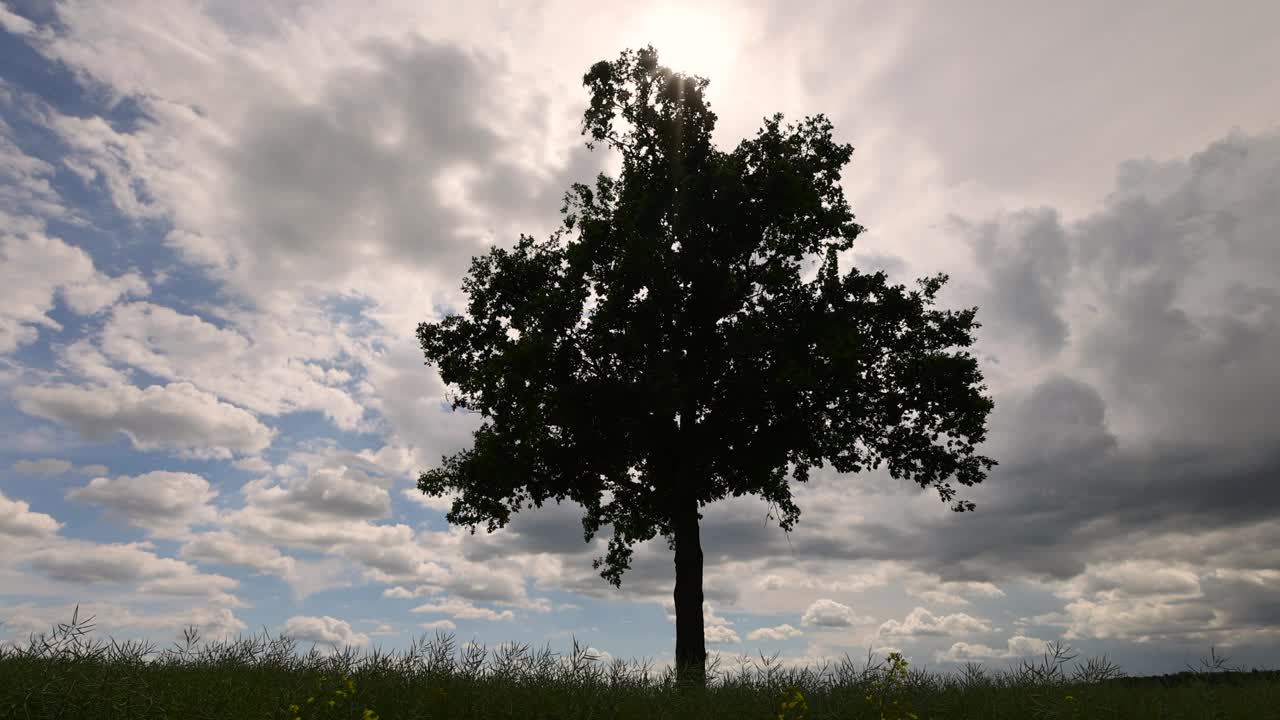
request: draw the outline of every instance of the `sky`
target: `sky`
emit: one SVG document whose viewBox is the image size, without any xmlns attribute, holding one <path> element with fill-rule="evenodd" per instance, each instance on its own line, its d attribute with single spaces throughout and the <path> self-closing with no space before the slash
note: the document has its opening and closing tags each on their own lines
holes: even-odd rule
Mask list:
<svg viewBox="0 0 1280 720">
<path fill-rule="evenodd" d="M 662 537 L 641 545 L 617 590 L 590 566 L 606 549 L 609 527 L 585 544 L 574 501 L 521 512 L 493 535 L 445 523 L 452 497 L 424 498 L 416 476 L 470 445 L 479 417 L 450 408 L 436 367 L 426 364 L 414 328 L 466 310 L 462 282 L 472 257 L 555 231 L 565 190 L 621 163 L 579 134 L 588 96 L 580 80 L 592 63 L 653 42 L 664 65 L 708 78 L 718 147 L 729 152 L 777 111 L 791 121 L 822 112 L 854 152 L 841 181 L 863 233 L 840 267 L 886 271 L 895 284 L 946 271 L 943 307 L 979 307 L 976 353 L 995 404 L 982 453 L 1000 462 L 981 486 L 955 488 L 977 511 L 956 514 L 932 492 L 881 471 L 841 475 L 828 465 L 791 489 L 803 515 L 788 536 L 758 496 L 732 497 L 701 509 L 707 651 L 727 672 L 775 655 L 781 667 L 861 666 L 894 650 L 932 674 L 956 674 L 969 662 L 996 672 L 1042 662 L 1049 642 L 1078 655 L 1064 670 L 1102 656 L 1132 676 L 1182 671 L 1215 653 L 1244 668 L 1280 668 L 1280 139 L 1280 4 L 1272 2 L 825 2 L 691 3 L 284 1 L 274 3 L 0 0 L 0 544 L 0 641 L 18 645 L 79 613 L 94 616 L 93 639 L 142 640 L 167 648 L 192 624 L 208 640 L 287 635 L 307 649 L 400 652 L 441 632 L 492 650 L 508 642 L 569 654 L 574 639 L 601 659 L 670 666 L 674 651 L 673 556 Z"/>
</svg>

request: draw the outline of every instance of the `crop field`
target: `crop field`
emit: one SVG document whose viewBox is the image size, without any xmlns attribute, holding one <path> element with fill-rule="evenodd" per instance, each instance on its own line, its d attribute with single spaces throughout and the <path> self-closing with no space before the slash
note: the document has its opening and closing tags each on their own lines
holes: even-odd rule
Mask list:
<svg viewBox="0 0 1280 720">
<path fill-rule="evenodd" d="M 454 663 L 452 639 L 439 634 L 433 643 L 414 643 L 406 652 L 355 656 L 350 648 L 326 656 L 314 648 L 302 657 L 288 636 L 202 644 L 194 628 L 184 633 L 185 645 L 158 651 L 141 643 L 88 641 L 92 618 L 81 620 L 77 609 L 71 622 L 29 639 L 27 647 L 0 647 L 0 719 L 34 719 L 331 720 L 474 719 L 569 720 L 646 719 L 820 720 L 824 719 L 915 720 L 1094 718 L 1280 719 L 1280 671 L 1221 670 L 1226 658 L 1217 658 L 1203 670 L 1151 678 L 1131 678 L 1103 661 L 1091 660 L 1067 678 L 1060 646 L 1039 666 L 1026 664 L 1007 674 L 990 674 L 972 663 L 958 676 L 933 676 L 909 668 L 902 656 L 890 653 L 888 666 L 869 662 L 857 671 L 847 657 L 836 669 L 783 671 L 764 658 L 754 674 L 744 666 L 735 674 L 708 667 L 708 687 L 698 692 L 678 687 L 670 669 L 655 679 L 644 666 L 630 667 L 620 659 L 603 668 L 574 641 L 574 655 L 564 659 L 548 651 L 530 657 L 526 647 L 506 646 L 487 663 L 484 648 L 473 646 Z"/>
</svg>

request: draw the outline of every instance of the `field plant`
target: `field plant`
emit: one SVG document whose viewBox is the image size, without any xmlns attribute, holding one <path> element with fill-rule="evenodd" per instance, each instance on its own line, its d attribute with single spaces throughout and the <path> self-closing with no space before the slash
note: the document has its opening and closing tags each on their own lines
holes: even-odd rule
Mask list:
<svg viewBox="0 0 1280 720">
<path fill-rule="evenodd" d="M 139 643 L 91 643 L 85 640 L 92 618 L 81 621 L 78 606 L 69 624 L 56 624 L 50 635 L 31 636 L 27 648 L 0 646 L 0 719 L 29 719 L 336 720 L 483 719 L 560 720 L 726 718 L 737 720 L 931 720 L 1145 718 L 1189 720 L 1207 718 L 1280 720 L 1280 690 L 1275 673 L 1219 672 L 1226 658 L 1216 658 L 1210 672 L 1191 671 L 1191 683 L 1170 685 L 1128 676 L 1103 661 L 1091 660 L 1069 680 L 1062 671 L 1062 647 L 1053 647 L 1043 666 L 1025 665 L 1006 675 L 990 676 L 978 665 L 967 663 L 959 676 L 933 676 L 909 666 L 900 653 L 890 653 L 888 667 L 868 663 L 859 671 L 846 659 L 831 673 L 806 668 L 782 672 L 763 656 L 754 676 L 743 666 L 736 676 L 718 673 L 718 657 L 708 670 L 708 687 L 700 693 L 683 691 L 670 667 L 655 680 L 645 664 L 635 668 L 617 659 L 604 668 L 574 640 L 574 654 L 564 659 L 549 651 L 528 657 L 527 646 L 504 645 L 485 667 L 485 648 L 470 644 L 454 663 L 452 639 L 438 634 L 435 643 L 414 642 L 403 656 L 377 651 L 358 659 L 350 647 L 322 655 L 314 645 L 304 657 L 295 653 L 295 640 L 285 637 L 206 643 L 196 652 L 199 633 L 192 627 L 183 632 L 184 644 L 158 651 Z"/>
</svg>

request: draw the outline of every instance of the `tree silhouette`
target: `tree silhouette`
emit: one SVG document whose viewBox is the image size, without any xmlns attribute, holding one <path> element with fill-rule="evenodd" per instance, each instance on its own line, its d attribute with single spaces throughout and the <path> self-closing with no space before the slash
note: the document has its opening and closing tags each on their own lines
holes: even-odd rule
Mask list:
<svg viewBox="0 0 1280 720">
<path fill-rule="evenodd" d="M 459 492 L 446 517 L 450 523 L 501 529 L 514 511 L 567 497 L 585 506 L 584 537 L 588 543 L 604 523 L 614 527 L 600 576 L 619 588 L 633 545 L 662 534 L 675 554 L 676 674 L 680 687 L 706 688 L 699 507 L 732 494 L 754 493 L 780 508 L 779 526 L 789 532 L 799 516 L 785 475 L 806 483 L 810 467 L 829 461 L 843 474 L 887 464 L 891 476 L 935 486 L 944 502 L 954 498 L 947 477 L 969 486 L 981 482 L 995 461 L 975 453 L 991 408 L 976 361 L 968 352 L 976 310 L 930 310 L 946 274 L 918 280 L 919 290 L 887 285 L 885 273 L 838 272 L 837 252 L 849 249 L 860 232 L 838 183 L 853 147 L 835 143 L 824 115 L 782 128 L 779 113 L 730 154 L 714 149 L 710 137 L 716 118 L 702 96 L 708 80 L 661 67 L 651 46 L 594 64 L 583 80 L 592 97 L 582 132 L 622 153 L 621 176 L 598 175 L 594 188 L 576 182 L 565 196 L 563 226 L 544 243 L 522 234 L 513 252 L 496 247 L 470 263 L 468 313 L 417 326 L 422 350 L 446 383 L 461 388 L 451 407 L 481 412 L 487 420 L 474 434 L 474 445 L 420 476 L 418 486 L 428 496 Z M 826 256 L 814 281 L 800 282 L 800 259 Z M 953 511 L 974 510 L 974 503 L 961 500 Z"/>
</svg>

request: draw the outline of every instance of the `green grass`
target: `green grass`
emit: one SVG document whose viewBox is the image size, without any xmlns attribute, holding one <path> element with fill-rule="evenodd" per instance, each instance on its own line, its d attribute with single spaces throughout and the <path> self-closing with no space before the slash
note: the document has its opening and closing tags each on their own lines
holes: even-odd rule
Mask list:
<svg viewBox="0 0 1280 720">
<path fill-rule="evenodd" d="M 743 666 L 736 675 L 708 668 L 709 686 L 704 693 L 679 693 L 670 669 L 653 679 L 646 666 L 630 667 L 620 659 L 603 669 L 574 642 L 574 654 L 562 664 L 550 650 L 528 657 L 527 647 L 507 646 L 486 665 L 484 648 L 472 647 L 454 664 L 452 639 L 437 634 L 437 642 L 413 645 L 404 654 L 374 652 L 358 659 L 349 648 L 325 657 L 314 648 L 300 657 L 291 638 L 206 643 L 196 652 L 197 633 L 191 628 L 184 633 L 185 645 L 159 651 L 139 643 L 89 643 L 83 639 L 93 625 L 79 619 L 78 606 L 70 624 L 57 624 L 50 635 L 32 636 L 27 647 L 0 648 L 0 719 L 119 719 L 362 720 L 518 718 L 522 720 L 571 720 L 693 718 L 747 720 L 818 720 L 836 718 L 888 720 L 1106 718 L 1219 718 L 1280 719 L 1280 694 L 1275 673 L 1216 672 L 1227 658 L 1215 659 L 1214 672 L 1191 672 L 1189 684 L 1172 687 L 1125 676 L 1119 669 L 1093 659 L 1068 680 L 1060 667 L 1066 662 L 1059 646 L 1041 667 L 1027 664 L 1005 675 L 988 675 L 980 666 L 968 664 L 960 676 L 934 677 L 908 666 L 895 652 L 887 668 L 868 663 L 859 671 L 846 659 L 834 670 L 781 670 L 764 657 L 754 676 Z"/>
</svg>

